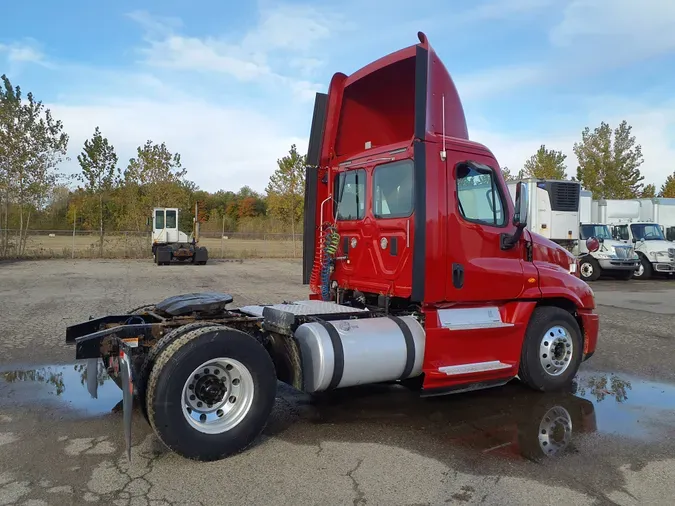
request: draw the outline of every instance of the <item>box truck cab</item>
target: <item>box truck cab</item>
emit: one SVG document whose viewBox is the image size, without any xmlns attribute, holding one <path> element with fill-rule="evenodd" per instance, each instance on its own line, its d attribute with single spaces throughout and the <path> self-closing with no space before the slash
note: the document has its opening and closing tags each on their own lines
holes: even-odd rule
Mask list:
<svg viewBox="0 0 675 506">
<path fill-rule="evenodd" d="M 579 213 L 580 217 L 579 234 L 580 240 L 575 249 L 575 253 L 579 258 L 581 278 L 587 281 L 597 280 L 602 274 L 607 274 L 619 279 L 631 280 L 640 265 L 639 258 L 632 244 L 627 244 L 613 238 L 611 229 L 608 225 L 598 221 L 598 208 L 597 201 L 593 201 L 592 192 L 581 189 Z M 590 251 L 587 245 L 587 241 L 592 238 L 596 238 L 598 242 L 596 251 Z"/>
<path fill-rule="evenodd" d="M 675 241 L 675 198 L 652 198 L 648 199 L 639 199 L 640 205 L 640 221 L 658 223 L 661 227 L 667 241 Z"/>
<path fill-rule="evenodd" d="M 599 199 L 598 204 L 598 210 L 599 222 L 611 225 L 614 239 L 633 245 L 640 259 L 640 264 L 633 277 L 640 279 L 649 279 L 655 272 L 672 276 L 675 271 L 675 245 L 666 239 L 663 228 L 657 223 L 652 221 L 640 221 L 641 203 L 638 199 L 632 200 Z"/>
</svg>

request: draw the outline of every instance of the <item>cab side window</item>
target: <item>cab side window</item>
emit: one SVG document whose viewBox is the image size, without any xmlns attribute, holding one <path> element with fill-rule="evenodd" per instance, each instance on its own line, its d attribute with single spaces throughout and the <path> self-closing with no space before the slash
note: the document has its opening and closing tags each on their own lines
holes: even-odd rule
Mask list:
<svg viewBox="0 0 675 506">
<path fill-rule="evenodd" d="M 462 163 L 456 167 L 456 179 L 459 211 L 464 219 L 471 222 L 500 227 L 506 225 L 506 217 L 504 199 L 495 179 L 493 170 L 483 165 Z"/>
<path fill-rule="evenodd" d="M 334 212 L 337 220 L 343 221 L 352 220 L 359 220 L 363 219 L 365 215 L 366 195 L 366 179 L 367 175 L 365 169 L 357 169 L 340 173 L 335 176 L 334 185 Z"/>
<path fill-rule="evenodd" d="M 379 165 L 375 168 L 373 178 L 373 213 L 376 218 L 393 218 L 408 217 L 413 213 L 414 179 L 414 165 L 411 159 Z"/>
<path fill-rule="evenodd" d="M 164 221 L 164 210 L 157 210 L 155 213 L 155 228 L 158 229 L 163 229 L 165 228 Z"/>
<path fill-rule="evenodd" d="M 177 227 L 176 218 L 176 211 L 174 210 L 167 210 L 166 213 L 166 228 L 170 229 L 174 229 Z"/>
</svg>

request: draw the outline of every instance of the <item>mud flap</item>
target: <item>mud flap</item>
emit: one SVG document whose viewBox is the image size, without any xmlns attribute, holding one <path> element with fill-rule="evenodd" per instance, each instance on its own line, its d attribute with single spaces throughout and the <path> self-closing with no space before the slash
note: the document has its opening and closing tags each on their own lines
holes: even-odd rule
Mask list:
<svg viewBox="0 0 675 506">
<path fill-rule="evenodd" d="M 122 382 L 123 400 L 123 421 L 127 458 L 131 462 L 131 431 L 134 387 L 133 382 L 133 376 L 130 356 L 124 350 L 120 349 L 119 356 L 120 373 Z"/>
</svg>

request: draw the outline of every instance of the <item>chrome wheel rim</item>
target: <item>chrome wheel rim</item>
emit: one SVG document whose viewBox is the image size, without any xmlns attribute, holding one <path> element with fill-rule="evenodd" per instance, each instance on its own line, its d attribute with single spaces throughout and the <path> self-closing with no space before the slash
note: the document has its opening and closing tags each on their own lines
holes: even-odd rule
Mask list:
<svg viewBox="0 0 675 506">
<path fill-rule="evenodd" d="M 195 369 L 186 380 L 182 391 L 181 402 L 182 413 L 186 420 L 194 429 L 207 434 L 217 434 L 230 430 L 242 421 L 251 408 L 255 392 L 253 378 L 247 367 L 237 360 L 230 358 L 215 358 L 204 363 Z"/>
<path fill-rule="evenodd" d="M 639 277 L 643 275 L 644 273 L 644 265 L 640 262 L 637 270 L 635 271 L 634 272 L 636 277 Z"/>
<path fill-rule="evenodd" d="M 564 408 L 560 406 L 555 406 L 545 414 L 540 423 L 538 436 L 540 447 L 544 454 L 551 456 L 555 455 L 566 448 L 570 441 L 572 436 L 572 420 L 568 411 Z"/>
<path fill-rule="evenodd" d="M 542 369 L 548 374 L 552 376 L 558 376 L 565 372 L 570 365 L 573 352 L 574 351 L 572 338 L 568 330 L 561 326 L 554 326 L 546 331 L 541 340 L 539 356 Z"/>
<path fill-rule="evenodd" d="M 583 277 L 588 278 L 592 276 L 594 271 L 593 265 L 588 262 L 586 262 L 581 264 L 581 273 Z"/>
</svg>

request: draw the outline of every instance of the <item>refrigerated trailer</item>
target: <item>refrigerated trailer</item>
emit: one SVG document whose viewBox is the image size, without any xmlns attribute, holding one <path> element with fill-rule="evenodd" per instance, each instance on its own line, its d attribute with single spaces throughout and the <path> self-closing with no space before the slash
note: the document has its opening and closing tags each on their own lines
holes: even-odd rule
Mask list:
<svg viewBox="0 0 675 506">
<path fill-rule="evenodd" d="M 627 244 L 633 244 L 640 260 L 640 265 L 634 274 L 635 278 L 648 279 L 657 273 L 673 276 L 675 272 L 675 243 L 666 240 L 663 227 L 658 223 L 652 220 L 642 221 L 641 216 L 643 204 L 640 200 L 599 199 L 597 207 L 598 221 L 611 226 L 614 238 Z"/>
<path fill-rule="evenodd" d="M 595 353 L 599 324 L 593 292 L 578 276 L 576 258 L 563 247 L 526 228 L 530 211 L 527 184 L 518 184 L 512 201 L 498 162 L 488 147 L 469 139 L 462 105 L 450 75 L 422 32 L 418 34 L 419 42 L 378 59 L 350 75 L 335 73 L 326 93 L 317 93 L 307 156 L 304 225 L 303 283 L 310 286 L 307 300 L 233 306 L 233 297 L 224 292 L 177 295 L 128 313 L 100 317 L 68 326 L 65 341 L 74 344 L 76 359 L 102 360 L 123 391 L 124 430 L 129 456 L 132 400 L 136 399 L 152 429 L 167 447 L 185 457 L 204 461 L 224 458 L 248 447 L 264 429 L 275 401 L 278 380 L 311 395 L 364 384 L 395 382 L 419 391 L 422 396 L 444 395 L 503 385 L 517 378 L 532 389 L 545 392 L 569 387 L 580 365 Z"/>
</svg>

